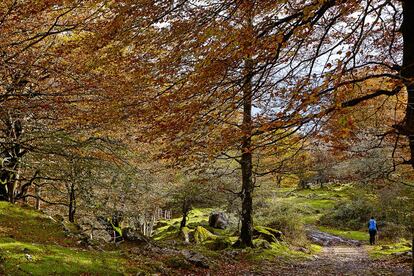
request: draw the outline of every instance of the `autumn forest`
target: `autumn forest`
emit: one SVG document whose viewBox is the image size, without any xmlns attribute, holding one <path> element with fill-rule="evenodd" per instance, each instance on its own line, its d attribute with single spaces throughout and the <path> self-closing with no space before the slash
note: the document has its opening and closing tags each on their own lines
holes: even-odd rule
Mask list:
<svg viewBox="0 0 414 276">
<path fill-rule="evenodd" d="M 414 203 L 414 2 L 406 0 L 90 0 L 1 0 L 0 9 L 0 275 L 413 275 Z"/>
</svg>

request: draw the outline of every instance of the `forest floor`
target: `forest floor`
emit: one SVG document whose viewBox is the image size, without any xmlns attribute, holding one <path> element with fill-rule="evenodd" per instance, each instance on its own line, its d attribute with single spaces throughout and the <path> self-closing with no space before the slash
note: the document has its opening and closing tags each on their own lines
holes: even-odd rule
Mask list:
<svg viewBox="0 0 414 276">
<path fill-rule="evenodd" d="M 316 219 L 323 213 L 332 209 L 332 203 L 339 195 L 330 191 L 303 191 L 280 199 L 306 210 L 307 232 L 319 239 L 322 246 L 316 245 L 312 240 L 305 249 L 287 242 L 271 243 L 270 247 L 262 248 L 235 249 L 230 247 L 219 250 L 210 250 L 208 243 L 196 244 L 185 244 L 177 233 L 178 218 L 167 222 L 160 229 L 159 239 L 152 244 L 132 244 L 124 243 L 119 246 L 109 245 L 103 248 L 94 248 L 82 245 L 78 239 L 66 235 L 61 226 L 45 214 L 26 207 L 0 202 L 0 275 L 180 275 L 230 275 L 250 276 L 257 275 L 282 275 L 411 275 L 409 256 L 400 257 L 398 253 L 406 253 L 411 245 L 405 240 L 394 242 L 380 241 L 379 246 L 366 246 L 367 233 L 363 231 L 352 231 L 325 227 L 315 224 Z M 198 209 L 193 211 L 189 217 L 189 227 L 195 227 L 207 219 L 211 209 Z M 207 261 L 208 267 L 197 265 L 186 257 L 187 253 L 200 255 Z M 215 236 L 224 237 L 232 232 L 216 229 Z"/>
</svg>

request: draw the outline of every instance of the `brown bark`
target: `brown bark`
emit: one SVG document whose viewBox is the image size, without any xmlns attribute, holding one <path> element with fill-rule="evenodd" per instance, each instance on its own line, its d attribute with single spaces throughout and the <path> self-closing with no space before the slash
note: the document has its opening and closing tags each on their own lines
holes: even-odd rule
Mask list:
<svg viewBox="0 0 414 276">
<path fill-rule="evenodd" d="M 189 201 L 186 199 L 184 199 L 182 207 L 182 219 L 180 225 L 180 229 L 186 227 L 187 219 L 188 214 L 191 209 L 191 207 Z"/>
<path fill-rule="evenodd" d="M 242 202 L 241 219 L 241 227 L 239 239 L 236 245 L 242 247 L 253 247 L 253 193 L 254 189 L 252 157 L 252 131 L 253 127 L 252 116 L 253 92 L 254 62 L 252 58 L 254 30 L 253 24 L 254 14 L 254 1 L 246 0 L 244 3 L 246 9 L 245 32 L 244 51 L 247 53 L 244 59 L 243 82 L 242 90 L 243 96 L 243 116 L 242 127 L 243 135 L 241 143 L 241 152 L 242 156 L 240 161 L 242 174 L 242 183 L 241 198 Z"/>
<path fill-rule="evenodd" d="M 401 29 L 403 36 L 404 43 L 403 54 L 403 63 L 401 72 L 401 76 L 404 78 L 404 84 L 407 90 L 408 95 L 407 100 L 407 104 L 405 122 L 405 126 L 404 126 L 409 143 L 411 156 L 411 164 L 414 169 L 414 28 L 413 30 L 414 22 L 414 2 L 407 0 L 403 2 L 403 21 Z"/>
<path fill-rule="evenodd" d="M 414 1 L 410 0 L 405 0 L 403 3 L 403 22 L 401 28 L 403 39 L 403 63 L 401 71 L 401 75 L 404 79 L 404 84 L 407 91 L 407 104 L 405 122 L 404 126 L 406 133 L 404 133 L 408 138 L 410 150 L 410 162 L 412 167 L 414 168 L 414 27 Z M 414 275 L 414 256 L 412 259 L 412 275 Z M 413 237 L 412 251 L 414 254 L 414 232 Z"/>
<path fill-rule="evenodd" d="M 74 184 L 71 184 L 70 188 L 69 199 L 69 221 L 73 223 L 75 221 L 76 205 L 76 196 L 75 191 Z"/>
<path fill-rule="evenodd" d="M 243 120 L 242 127 L 243 131 L 242 146 L 241 168 L 242 172 L 242 203 L 241 226 L 239 241 L 239 245 L 242 247 L 252 247 L 253 245 L 252 239 L 253 233 L 253 219 L 252 215 L 253 211 L 253 203 L 252 201 L 253 197 L 254 185 L 252 177 L 253 176 L 252 165 L 251 139 L 252 129 L 252 101 L 253 97 L 252 84 L 253 63 L 251 59 L 246 59 L 245 64 L 245 81 L 243 89 Z"/>
<path fill-rule="evenodd" d="M 20 159 L 25 155 L 26 151 L 22 149 L 20 142 L 21 137 L 22 133 L 22 125 L 20 121 L 7 116 L 3 121 L 6 127 L 5 132 L 4 132 L 8 142 L 8 145 L 3 150 L 0 154 L 1 165 L 0 170 L 0 179 L 4 186 L 0 190 L 0 200 L 6 200 L 12 203 L 14 203 L 16 199 L 15 194 L 15 190 L 17 185 L 19 172 L 20 168 Z M 6 186 L 7 188 L 7 194 L 6 191 Z"/>
</svg>

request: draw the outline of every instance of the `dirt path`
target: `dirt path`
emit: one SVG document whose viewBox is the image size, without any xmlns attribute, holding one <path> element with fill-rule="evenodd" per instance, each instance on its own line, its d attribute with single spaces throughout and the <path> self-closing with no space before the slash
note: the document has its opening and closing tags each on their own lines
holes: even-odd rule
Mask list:
<svg viewBox="0 0 414 276">
<path fill-rule="evenodd" d="M 315 260 L 304 265 L 309 268 L 310 271 L 315 272 L 315 275 L 327 275 L 332 272 L 341 273 L 338 275 L 369 275 L 370 270 L 371 266 L 371 262 L 369 258 L 367 253 L 362 246 L 356 247 L 347 246 L 339 245 L 340 246 L 324 247 L 322 252 L 317 256 Z M 319 274 L 323 271 L 328 274 Z"/>
<path fill-rule="evenodd" d="M 405 275 L 412 275 L 408 266 L 403 264 L 393 263 L 381 261 L 374 261 L 370 259 L 364 246 L 357 246 L 340 245 L 334 246 L 324 247 L 321 253 L 316 256 L 313 260 L 276 271 L 265 273 L 265 275 L 316 275 L 320 276 L 329 275 L 362 275 Z"/>
<path fill-rule="evenodd" d="M 346 276 L 344 275 L 352 276 L 356 275 L 367 276 L 393 275 L 400 276 L 412 276 L 410 264 L 403 260 L 397 258 L 386 260 L 374 260 L 370 258 L 367 251 L 370 246 L 364 245 L 359 241 L 347 239 L 313 229 L 309 229 L 307 234 L 309 239 L 313 242 L 322 246 L 322 251 L 311 259 L 306 261 L 296 263 L 286 262 L 277 263 L 277 262 L 262 263 L 258 266 L 241 269 L 237 265 L 220 272 L 219 274 L 207 274 L 210 275 L 231 275 L 254 276 L 258 275 L 263 276 L 324 276 Z"/>
<path fill-rule="evenodd" d="M 369 258 L 364 246 L 357 246 L 340 245 L 336 246 L 324 247 L 321 253 L 317 255 L 314 259 L 303 263 L 261 271 L 260 273 L 246 274 L 244 275 L 266 275 L 283 276 L 288 275 L 297 276 L 320 276 L 331 275 L 333 276 L 358 275 L 364 276 L 395 275 L 407 276 L 412 275 L 408 265 L 402 264 L 379 261 L 374 261 Z"/>
</svg>

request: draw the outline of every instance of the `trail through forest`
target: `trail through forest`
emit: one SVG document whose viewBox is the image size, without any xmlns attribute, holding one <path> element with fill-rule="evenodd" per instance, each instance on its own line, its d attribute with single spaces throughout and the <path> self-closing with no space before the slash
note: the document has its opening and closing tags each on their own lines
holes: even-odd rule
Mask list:
<svg viewBox="0 0 414 276">
<path fill-rule="evenodd" d="M 372 261 L 370 260 L 366 251 L 362 246 L 351 246 L 340 245 L 336 246 L 332 246 L 324 247 L 321 253 L 312 261 L 303 265 L 304 269 L 308 271 L 310 275 L 369 275 L 373 273 Z"/>
<path fill-rule="evenodd" d="M 401 266 L 387 262 L 375 261 L 369 258 L 365 246 L 353 246 L 339 245 L 337 246 L 328 246 L 324 247 L 321 253 L 312 261 L 300 265 L 297 272 L 299 273 L 303 272 L 307 275 L 411 275 L 410 271 L 407 268 L 407 266 L 401 265 Z"/>
<path fill-rule="evenodd" d="M 370 275 L 374 276 L 385 275 L 412 275 L 409 265 L 395 261 L 374 260 L 369 257 L 368 253 L 369 247 L 366 245 L 361 245 L 359 241 L 344 239 L 324 232 L 316 231 L 311 234 L 316 234 L 321 237 L 327 238 L 323 240 L 325 244 L 319 254 L 315 255 L 314 259 L 297 264 L 293 264 L 283 267 L 273 267 L 269 266 L 267 270 L 265 269 L 258 273 L 252 273 L 246 272 L 241 274 L 246 276 L 255 275 L 278 275 L 282 276 L 289 275 L 319 275 L 317 276 L 334 275 L 336 276 L 341 275 Z M 341 240 L 344 242 L 332 243 L 331 239 L 336 239 Z"/>
<path fill-rule="evenodd" d="M 400 264 L 388 261 L 373 260 L 369 258 L 366 246 L 344 245 L 335 245 L 333 246 L 324 246 L 322 251 L 312 260 L 293 267 L 281 273 L 280 275 L 302 275 L 385 275 L 411 275 L 411 272 L 409 268 L 406 264 Z"/>
</svg>

